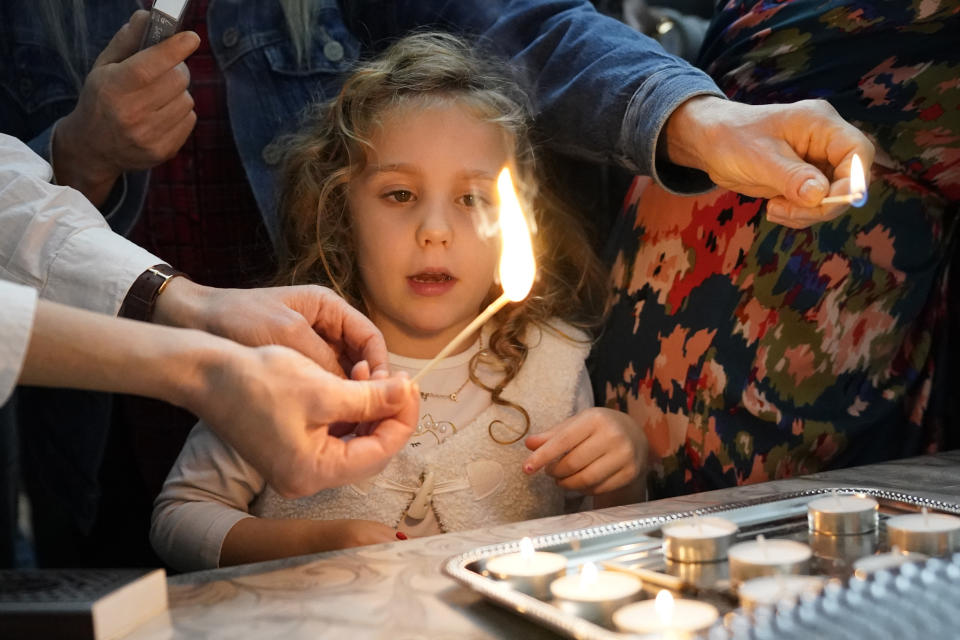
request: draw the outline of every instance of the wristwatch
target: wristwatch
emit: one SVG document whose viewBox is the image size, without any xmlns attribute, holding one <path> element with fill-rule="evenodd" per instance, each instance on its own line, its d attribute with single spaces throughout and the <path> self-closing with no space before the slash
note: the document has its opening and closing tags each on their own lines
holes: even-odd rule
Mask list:
<svg viewBox="0 0 960 640">
<path fill-rule="evenodd" d="M 187 277 L 186 274 L 166 264 L 159 264 L 146 269 L 132 284 L 125 297 L 118 314 L 119 317 L 149 322 L 152 318 L 157 299 L 172 279 L 179 276 Z"/>
</svg>

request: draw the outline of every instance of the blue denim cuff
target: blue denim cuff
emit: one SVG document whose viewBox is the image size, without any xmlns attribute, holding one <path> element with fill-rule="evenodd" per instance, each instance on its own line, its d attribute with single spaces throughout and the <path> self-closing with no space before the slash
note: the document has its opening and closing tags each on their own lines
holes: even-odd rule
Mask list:
<svg viewBox="0 0 960 640">
<path fill-rule="evenodd" d="M 668 119 L 681 104 L 693 97 L 701 95 L 709 95 L 726 98 L 716 85 L 705 73 L 691 67 L 672 66 L 658 71 L 639 87 L 630 99 L 622 124 L 619 148 L 625 156 L 620 161 L 640 173 L 651 177 L 668 191 L 682 195 L 690 195 L 707 191 L 715 186 L 705 172 L 673 164 L 657 157 L 657 146 Z"/>
</svg>

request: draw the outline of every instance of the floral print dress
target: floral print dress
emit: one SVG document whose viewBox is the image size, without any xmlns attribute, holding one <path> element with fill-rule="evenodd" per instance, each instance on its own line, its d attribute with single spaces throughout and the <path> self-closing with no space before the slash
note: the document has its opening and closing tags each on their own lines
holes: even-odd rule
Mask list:
<svg viewBox="0 0 960 640">
<path fill-rule="evenodd" d="M 642 424 L 652 447 L 651 497 L 659 497 L 768 480 L 934 451 L 943 444 L 944 425 L 938 399 L 945 389 L 947 272 L 953 249 L 960 188 L 960 0 L 850 1 L 819 0 L 750 1 L 732 0 L 723 4 L 707 35 L 699 63 L 733 100 L 760 104 L 822 97 L 869 136 L 877 149 L 867 205 L 805 230 L 793 230 L 765 221 L 765 201 L 719 189 L 697 197 L 676 197 L 642 177 L 634 180 L 611 238 L 612 308 L 608 325 L 595 349 L 592 371 L 599 400 L 629 413 Z"/>
</svg>

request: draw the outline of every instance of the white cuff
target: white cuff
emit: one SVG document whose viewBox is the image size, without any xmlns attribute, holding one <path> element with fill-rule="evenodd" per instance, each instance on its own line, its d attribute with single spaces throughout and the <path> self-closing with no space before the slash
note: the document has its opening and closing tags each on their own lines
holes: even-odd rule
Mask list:
<svg viewBox="0 0 960 640">
<path fill-rule="evenodd" d="M 38 295 L 34 288 L 0 280 L 0 406 L 6 403 L 16 385 L 23 367 L 25 357 L 30 338 L 37 305 Z"/>
</svg>

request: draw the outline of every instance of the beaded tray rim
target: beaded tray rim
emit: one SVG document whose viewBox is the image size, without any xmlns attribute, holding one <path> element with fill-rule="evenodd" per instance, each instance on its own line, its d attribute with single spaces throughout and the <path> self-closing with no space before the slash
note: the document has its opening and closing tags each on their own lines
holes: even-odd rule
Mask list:
<svg viewBox="0 0 960 640">
<path fill-rule="evenodd" d="M 497 604 L 553 630 L 577 639 L 596 640 L 620 640 L 632 634 L 612 631 L 566 612 L 537 598 L 515 590 L 500 582 L 483 576 L 466 567 L 479 560 L 520 550 L 520 539 L 506 542 L 482 546 L 449 558 L 444 563 L 442 569 L 445 574 Z M 836 492 L 844 494 L 865 494 L 884 501 L 908 504 L 919 509 L 923 507 L 960 515 L 960 504 L 948 502 L 893 490 L 869 487 L 835 486 L 808 489 L 687 510 L 668 514 L 651 516 L 538 536 L 530 538 L 535 548 L 562 544 L 643 529 L 655 529 L 670 521 L 697 515 L 715 514 L 755 506 L 788 501 Z"/>
</svg>

